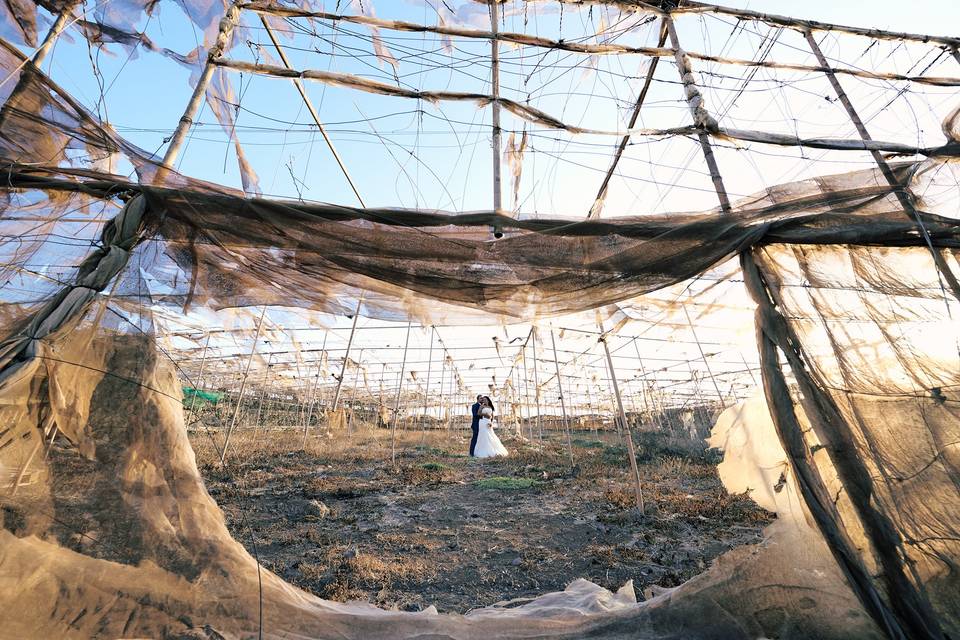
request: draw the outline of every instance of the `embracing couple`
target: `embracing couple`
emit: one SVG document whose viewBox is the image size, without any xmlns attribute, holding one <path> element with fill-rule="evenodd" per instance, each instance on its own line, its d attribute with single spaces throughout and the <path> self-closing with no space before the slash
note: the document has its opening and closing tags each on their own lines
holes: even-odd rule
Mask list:
<svg viewBox="0 0 960 640">
<path fill-rule="evenodd" d="M 469 453 L 473 457 L 484 458 L 509 455 L 507 451 L 493 430 L 494 405 L 488 396 L 478 395 L 475 403 L 471 406 L 472 418 L 471 428 L 472 434 Z"/>
</svg>

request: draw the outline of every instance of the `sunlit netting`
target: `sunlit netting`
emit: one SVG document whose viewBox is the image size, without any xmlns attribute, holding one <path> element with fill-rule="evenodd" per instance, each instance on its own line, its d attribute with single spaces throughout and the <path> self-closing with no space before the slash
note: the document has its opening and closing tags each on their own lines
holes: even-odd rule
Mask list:
<svg viewBox="0 0 960 640">
<path fill-rule="evenodd" d="M 526 638 L 541 637 L 732 638 L 945 638 L 960 635 L 960 400 L 959 264 L 960 40 L 826 25 L 690 2 L 329 3 L 7 2 L 0 11 L 3 290 L 0 356 L 0 591 L 6 637 L 174 637 Z M 693 429 L 722 413 L 710 443 L 726 451 L 720 477 L 780 516 L 762 546 L 730 552 L 699 577 L 638 604 L 631 588 L 612 593 L 584 580 L 520 606 L 484 607 L 467 614 L 406 613 L 320 600 L 263 569 L 229 532 L 197 469 L 187 430 L 210 437 L 229 472 L 229 438 L 242 431 L 294 432 L 304 441 L 338 438 L 364 425 L 389 429 L 461 429 L 478 392 L 499 404 L 501 428 L 534 445 L 582 429 L 610 431 Z"/>
</svg>

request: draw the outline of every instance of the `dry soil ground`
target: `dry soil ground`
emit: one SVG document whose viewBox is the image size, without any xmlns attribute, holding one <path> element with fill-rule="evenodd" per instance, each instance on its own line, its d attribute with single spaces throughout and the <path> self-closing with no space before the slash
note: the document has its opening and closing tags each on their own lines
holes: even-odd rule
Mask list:
<svg viewBox="0 0 960 640">
<path fill-rule="evenodd" d="M 331 600 L 366 600 L 385 607 L 416 611 L 433 603 L 441 611 L 463 612 L 471 608 L 558 590 L 580 576 L 614 590 L 632 578 L 639 598 L 648 585 L 674 586 L 704 570 L 715 557 L 734 546 L 757 542 L 770 516 L 746 497 L 726 494 L 707 455 L 683 454 L 640 441 L 638 455 L 648 512 L 641 516 L 635 508 L 625 450 L 615 434 L 578 434 L 574 439 L 575 468 L 571 469 L 564 438 L 556 437 L 540 447 L 504 436 L 510 458 L 481 461 L 464 456 L 466 433 L 402 432 L 398 439 L 396 464 L 392 464 L 389 431 L 367 428 L 349 436 L 313 439 L 304 452 L 298 432 L 240 432 L 232 444 L 230 470 L 221 470 L 208 433 L 191 435 L 210 492 L 224 510 L 233 535 L 250 549 L 254 538 L 262 564 L 295 585 Z"/>
</svg>

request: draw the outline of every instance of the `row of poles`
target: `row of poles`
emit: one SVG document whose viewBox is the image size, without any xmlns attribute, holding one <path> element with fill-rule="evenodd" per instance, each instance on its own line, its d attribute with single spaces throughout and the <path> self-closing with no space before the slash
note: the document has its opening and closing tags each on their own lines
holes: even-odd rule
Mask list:
<svg viewBox="0 0 960 640">
<path fill-rule="evenodd" d="M 848 540 L 834 536 L 831 540 L 831 549 L 870 615 L 891 638 L 939 638 L 943 636 L 935 614 L 925 596 L 917 590 L 905 575 L 902 566 L 885 561 L 884 572 L 891 597 L 906 604 L 891 608 L 878 593 L 866 569 Z M 709 128 L 717 122 L 706 109 L 689 63 L 683 52 L 669 9 L 659 11 L 661 18 L 660 47 L 669 39 L 693 121 L 702 127 L 697 135 L 722 211 L 729 214 L 732 210 L 726 188 L 711 146 Z M 239 19 L 240 1 L 236 0 L 226 11 L 192 96 L 168 146 L 163 162 L 166 168 L 172 168 L 203 101 L 215 68 L 213 62 L 223 54 L 230 36 Z M 853 504 L 874 546 L 888 552 L 883 558 L 895 558 L 897 542 L 891 526 L 886 529 L 879 525 L 868 499 L 859 499 L 863 492 L 849 491 L 856 483 L 856 472 L 846 460 L 833 458 L 842 483 L 854 497 Z M 939 275 L 944 281 L 944 299 L 948 286 L 956 296 L 960 296 L 960 285 L 942 256 L 933 246 L 913 203 L 904 191 L 885 158 L 877 151 L 870 151 L 877 165 L 907 215 L 916 220 Z M 494 211 L 501 212 L 499 65 L 499 42 L 497 38 L 499 2 L 489 2 L 493 37 L 491 41 L 491 67 L 493 127 Z M 829 81 L 833 90 L 864 143 L 872 141 L 867 128 L 838 80 L 830 62 L 823 53 L 809 26 L 804 26 L 803 32 L 809 47 Z M 637 503 L 642 508 L 643 501 L 626 415 L 605 333 L 601 328 L 601 338 L 622 424 L 626 432 L 632 470 L 636 475 Z M 30 61 L 38 68 L 61 32 L 65 29 L 77 5 L 72 2 L 62 10 Z M 291 77 L 293 82 L 361 205 L 366 206 L 328 135 L 299 78 Z M 790 457 L 794 472 L 804 474 L 812 486 L 804 495 L 808 505 L 818 504 L 810 492 L 826 492 L 823 482 L 802 459 Z M 836 533 L 835 514 L 815 513 L 817 524 L 826 535 Z M 261 16 L 261 22 L 286 67 L 290 65 L 267 20 Z M 637 118 L 655 69 L 652 63 L 630 122 Z M 221 458 L 223 462 L 239 410 L 239 402 L 231 418 Z M 745 272 L 753 273 L 757 270 L 752 255 L 743 252 L 741 262 Z M 334 403 L 338 402 L 347 360 L 345 358 Z M 757 303 L 768 308 L 773 304 L 765 297 L 760 295 Z M 249 359 L 239 393 L 242 399 L 249 367 Z M 960 62 L 960 52 L 951 45 L 950 54 Z M 610 169 L 611 175 L 623 149 L 616 154 Z M 598 194 L 598 201 L 606 189 L 609 175 Z M 503 231 L 494 226 L 493 234 L 499 238 Z M 625 147 L 630 136 L 625 136 L 620 147 Z"/>
<path fill-rule="evenodd" d="M 543 440 L 543 406 L 542 389 L 551 379 L 541 382 L 540 332 L 534 325 L 529 331 L 502 385 L 497 389 L 500 403 L 508 406 L 519 436 L 524 420 L 529 428 L 529 440 Z M 429 352 L 426 381 L 421 390 L 412 392 L 422 400 L 422 422 L 429 416 L 434 346 L 438 343 L 443 352 L 440 375 L 440 410 L 442 419 L 445 385 L 449 373 L 452 406 L 467 405 L 466 390 L 453 358 L 434 326 L 429 326 Z M 615 408 L 617 431 L 624 439 L 635 483 L 637 507 L 643 509 L 645 505 L 637 467 L 631 428 L 606 334 L 601 323 L 597 341 L 602 347 Z M 334 413 L 340 408 L 349 367 L 354 365 L 352 400 L 357 401 L 363 349 L 355 362 L 351 357 L 361 304 L 361 299 L 353 316 L 345 354 L 329 408 Z M 557 397 L 571 468 L 575 465 L 572 443 L 572 430 L 563 383 L 563 369 L 579 362 L 579 356 L 562 364 L 557 352 L 555 331 L 551 328 L 549 332 Z M 229 421 L 220 460 L 225 460 L 231 437 L 237 425 L 248 384 L 251 367 L 262 331 L 266 308 L 263 308 L 257 321 L 253 343 L 245 361 L 235 404 Z M 319 397 L 318 393 L 327 355 L 325 334 L 315 376 L 307 379 L 305 398 L 298 403 L 301 408 L 298 414 L 303 426 L 303 443 L 305 447 Z M 391 461 L 396 460 L 396 431 L 401 419 L 411 332 L 415 325 L 408 321 L 396 391 L 389 420 L 391 431 Z M 640 394 L 644 414 L 664 420 L 664 405 L 657 406 L 656 397 L 644 386 Z M 712 380 L 721 407 L 727 402 L 713 377 L 706 355 L 700 346 L 700 355 Z M 197 385 L 202 385 L 209 346 L 209 333 L 205 339 Z M 259 425 L 267 385 L 265 379 L 260 394 L 255 424 Z M 646 373 L 636 337 L 623 346 L 634 345 L 641 372 L 646 378 Z M 386 407 L 382 387 L 386 372 L 386 363 L 380 377 L 381 391 L 378 407 Z M 535 365 L 528 369 L 528 349 Z M 631 394 L 634 403 L 632 412 L 637 413 L 636 394 Z M 196 394 L 190 408 L 195 411 Z M 533 385 L 532 395 L 530 390 L 531 376 Z M 451 416 L 448 410 L 447 427 Z M 266 373 L 271 369 L 269 360 Z"/>
</svg>

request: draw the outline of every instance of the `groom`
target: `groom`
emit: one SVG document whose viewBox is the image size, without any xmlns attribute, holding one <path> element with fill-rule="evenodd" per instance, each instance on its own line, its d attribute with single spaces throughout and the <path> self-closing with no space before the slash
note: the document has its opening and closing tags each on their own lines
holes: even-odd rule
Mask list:
<svg viewBox="0 0 960 640">
<path fill-rule="evenodd" d="M 476 402 L 471 406 L 472 418 L 471 426 L 472 434 L 469 450 L 469 455 L 473 458 L 478 437 L 480 416 L 481 400 L 482 396 L 478 395 L 476 398 Z"/>
</svg>

